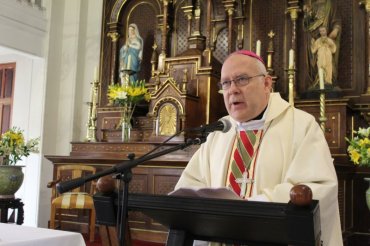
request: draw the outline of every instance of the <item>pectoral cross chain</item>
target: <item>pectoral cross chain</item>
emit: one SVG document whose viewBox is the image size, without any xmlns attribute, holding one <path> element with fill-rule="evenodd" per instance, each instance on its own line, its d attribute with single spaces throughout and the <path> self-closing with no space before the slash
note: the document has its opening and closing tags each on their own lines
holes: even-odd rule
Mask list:
<svg viewBox="0 0 370 246">
<path fill-rule="evenodd" d="M 242 178 L 239 178 L 235 179 L 235 182 L 242 185 L 241 186 L 239 197 L 240 196 L 242 199 L 245 195 L 246 189 L 247 188 L 247 184 L 251 184 L 254 183 L 254 179 L 252 179 L 248 178 L 248 173 L 246 169 L 243 173 Z"/>
</svg>

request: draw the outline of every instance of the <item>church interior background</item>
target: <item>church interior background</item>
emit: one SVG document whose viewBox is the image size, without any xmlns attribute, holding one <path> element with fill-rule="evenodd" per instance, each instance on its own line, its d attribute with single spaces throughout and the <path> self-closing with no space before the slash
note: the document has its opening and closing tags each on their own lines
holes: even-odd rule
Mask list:
<svg viewBox="0 0 370 246">
<path fill-rule="evenodd" d="M 370 168 L 354 166 L 348 157 L 345 137 L 352 137 L 352 130 L 369 126 L 370 112 L 370 23 L 370 0 L 141 0 L 101 0 L 97 1 L 77 0 L 50 1 L 0 0 L 0 15 L 4 21 L 0 22 L 1 39 L 0 64 L 16 63 L 11 125 L 17 125 L 24 129 L 27 136 L 41 136 L 42 144 L 39 154 L 34 154 L 25 161 L 25 183 L 17 194 L 25 202 L 25 225 L 48 227 L 51 195 L 47 183 L 55 178 L 58 167 L 68 164 L 87 164 L 103 170 L 127 158 L 129 153 L 141 156 L 156 147 L 175 132 L 213 122 L 226 114 L 222 97 L 218 92 L 221 66 L 228 54 L 239 49 L 248 49 L 258 52 L 266 62 L 268 72 L 273 78 L 275 91 L 295 106 L 314 115 L 324 130 L 334 161 L 339 183 L 339 203 L 344 245 L 368 245 L 370 238 L 370 212 L 366 206 L 365 191 L 369 185 L 363 179 L 370 176 Z M 153 194 L 166 194 L 173 189 L 181 172 L 197 147 L 195 146 L 150 161 L 133 169 L 133 178 L 129 191 Z M 120 123 L 122 108 L 110 105 L 107 95 L 109 85 L 124 83 L 125 76 L 131 77 L 131 72 L 140 80 L 144 80 L 151 95 L 151 101 L 138 103 L 133 114 L 130 141 L 122 142 Z M 167 236 L 165 228 L 139 213 L 130 213 L 131 237 L 148 241 L 163 242 Z M 140 68 L 136 71 L 122 69 L 121 50 L 125 44 L 131 24 L 135 24 L 143 45 Z M 319 72 L 312 47 L 315 40 L 319 46 L 322 25 L 332 41 L 332 64 L 324 71 L 332 71 L 329 78 L 325 77 L 324 91 L 326 98 L 322 97 Z M 62 229 L 88 232 L 87 214 L 66 213 L 63 217 Z M 180 134 L 161 148 L 173 147 L 188 136 Z"/>
</svg>

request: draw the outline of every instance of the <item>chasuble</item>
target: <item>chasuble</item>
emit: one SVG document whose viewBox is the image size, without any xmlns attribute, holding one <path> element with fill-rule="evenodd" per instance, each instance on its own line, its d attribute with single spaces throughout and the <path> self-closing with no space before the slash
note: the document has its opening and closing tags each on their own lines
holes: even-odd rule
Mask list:
<svg viewBox="0 0 370 246">
<path fill-rule="evenodd" d="M 343 245 L 340 225 L 338 200 L 338 184 L 332 157 L 323 133 L 313 116 L 301 110 L 291 107 L 289 103 L 282 99 L 278 93 L 271 93 L 267 109 L 264 116 L 263 135 L 258 152 L 253 158 L 252 162 L 255 161 L 254 181 L 250 200 L 261 200 L 288 203 L 290 189 L 296 184 L 304 184 L 310 187 L 313 193 L 313 199 L 319 200 L 320 210 L 321 229 L 323 245 L 336 246 Z M 230 159 L 233 149 L 235 140 L 237 123 L 229 116 L 224 117 L 233 123 L 232 129 L 226 133 L 214 132 L 209 135 L 206 141 L 192 157 L 176 185 L 175 189 L 186 187 L 200 188 L 205 187 L 219 188 L 227 186 Z"/>
</svg>

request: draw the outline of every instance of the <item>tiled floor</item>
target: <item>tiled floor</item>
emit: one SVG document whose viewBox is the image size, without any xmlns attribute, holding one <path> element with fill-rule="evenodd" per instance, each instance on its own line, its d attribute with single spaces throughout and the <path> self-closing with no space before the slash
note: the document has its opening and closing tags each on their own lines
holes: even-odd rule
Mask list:
<svg viewBox="0 0 370 246">
<path fill-rule="evenodd" d="M 102 245 L 101 241 L 100 236 L 99 234 L 95 234 L 95 241 L 92 243 L 89 242 L 89 238 L 88 234 L 82 234 L 84 238 L 86 246 L 102 246 Z"/>
</svg>

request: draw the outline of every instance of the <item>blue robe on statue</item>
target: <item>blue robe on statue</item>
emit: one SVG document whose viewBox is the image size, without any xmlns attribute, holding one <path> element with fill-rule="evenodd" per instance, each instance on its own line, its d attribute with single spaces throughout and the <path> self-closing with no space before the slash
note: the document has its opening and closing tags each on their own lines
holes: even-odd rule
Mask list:
<svg viewBox="0 0 370 246">
<path fill-rule="evenodd" d="M 129 74 L 130 78 L 129 76 L 131 82 L 136 81 L 137 81 L 137 74 L 140 70 L 141 61 L 142 57 L 142 52 L 143 44 L 142 39 L 136 37 L 128 40 L 127 44 L 123 45 L 121 49 L 120 50 L 120 72 Z"/>
</svg>

